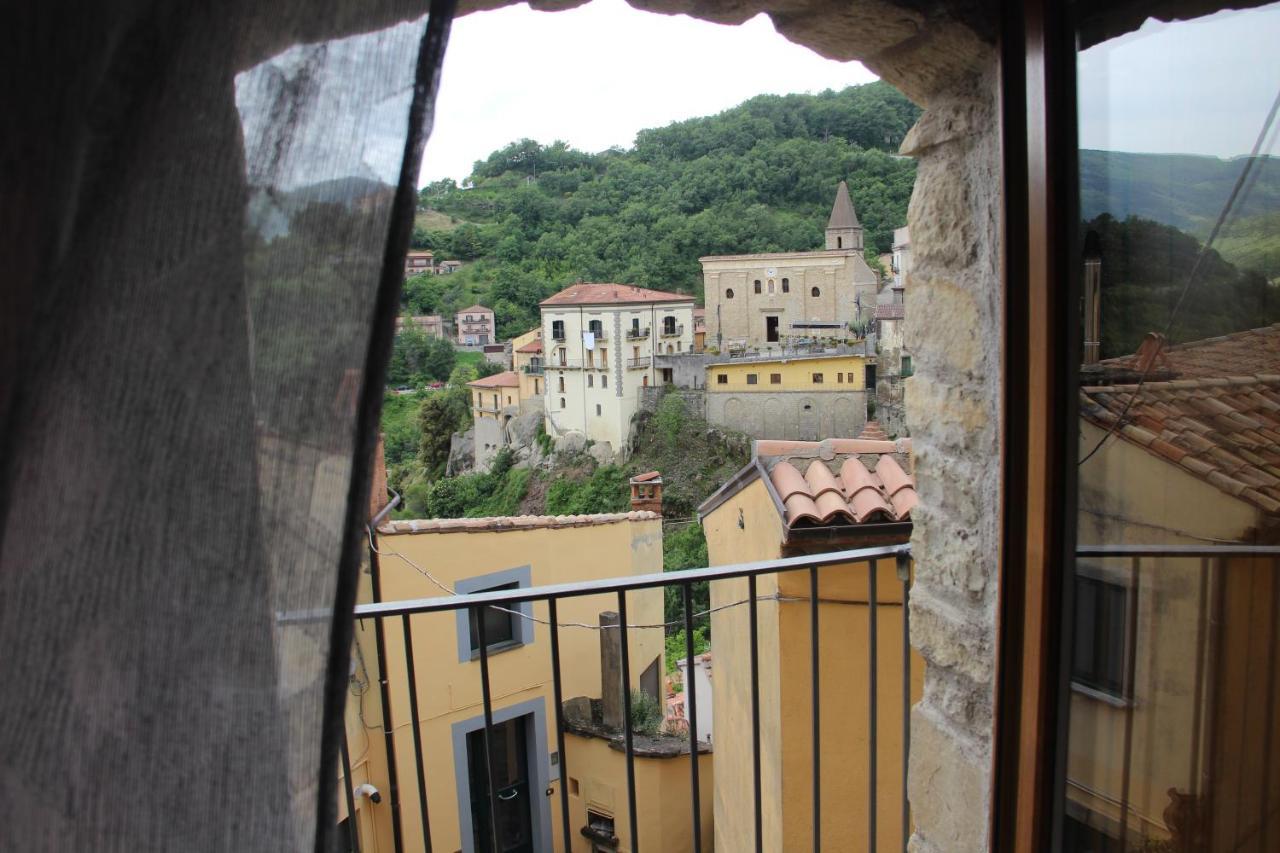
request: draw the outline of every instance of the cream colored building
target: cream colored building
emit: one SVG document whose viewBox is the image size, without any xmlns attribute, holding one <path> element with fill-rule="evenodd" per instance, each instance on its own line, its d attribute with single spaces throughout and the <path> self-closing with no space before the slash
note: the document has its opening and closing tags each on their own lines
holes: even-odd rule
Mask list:
<svg viewBox="0 0 1280 853">
<path fill-rule="evenodd" d="M 496 328 L 494 311 L 482 305 L 476 304 L 460 311 L 455 316 L 455 331 L 458 343 L 465 345 L 486 345 L 496 341 Z"/>
<path fill-rule="evenodd" d="M 506 424 L 520 413 L 521 399 L 521 382 L 517 373 L 513 371 L 504 372 L 470 382 L 467 386 L 471 394 L 474 443 L 474 464 L 477 471 L 487 470 L 499 450 L 506 445 Z"/>
<path fill-rule="evenodd" d="M 380 803 L 357 795 L 355 816 L 361 850 L 395 850 L 392 797 L 397 795 L 403 850 L 425 850 L 419 805 L 418 762 L 421 758 L 433 850 L 476 851 L 475 832 L 487 819 L 475 764 L 485 723 L 475 628 L 466 613 L 447 611 L 410 616 L 421 754 L 416 750 L 406 657 L 406 634 L 400 618 L 388 619 L 379 631 L 371 620 L 357 621 L 345 723 L 353 787 L 369 783 L 380 792 Z M 496 611 L 485 617 L 493 710 L 498 823 L 503 827 L 502 850 L 563 851 L 559 802 L 561 784 L 568 787 L 574 853 L 590 853 L 593 847 L 581 831 L 591 815 L 612 821 L 624 852 L 630 849 L 624 756 L 607 736 L 566 735 L 564 757 L 557 750 L 547 603 L 514 604 L 515 613 Z M 384 522 L 376 531 L 377 562 L 360 573 L 358 601 L 373 602 L 375 578 L 384 602 L 661 572 L 662 564 L 661 516 L 647 511 L 594 516 L 432 520 Z M 646 849 L 691 850 L 687 750 L 685 759 L 636 759 L 637 811 Z M 602 697 L 601 631 L 565 626 L 558 633 L 564 697 Z M 629 630 L 630 689 L 640 689 L 648 672 L 662 669 L 663 631 Z M 602 614 L 617 610 L 616 594 L 559 599 L 558 622 L 598 625 Z M 656 589 L 628 594 L 628 623 L 655 624 L 663 620 L 663 592 Z M 702 755 L 706 842 L 710 843 L 711 755 Z M 392 791 L 385 729 L 391 729 L 398 790 Z M 378 662 L 385 659 L 389 709 L 382 705 Z M 340 822 L 348 819 L 343 786 L 337 792 Z"/>
<path fill-rule="evenodd" d="M 723 351 L 739 349 L 756 350 L 779 349 L 790 340 L 809 338 L 832 338 L 843 340 L 853 337 L 849 324 L 869 321 L 877 299 L 878 279 L 863 257 L 863 230 L 858 220 L 845 183 L 840 182 L 826 232 L 825 249 L 815 251 L 702 257 L 706 314 L 706 345 Z"/>
<path fill-rule="evenodd" d="M 543 361 L 542 330 L 540 326 L 510 340 L 513 363 L 512 367 L 519 377 L 522 401 L 541 395 L 544 389 L 543 380 L 544 376 Z"/>
<path fill-rule="evenodd" d="M 591 441 L 607 443 L 615 452 L 626 449 L 632 416 L 638 411 L 642 387 L 659 384 L 661 376 L 653 364 L 654 353 L 692 353 L 694 344 L 694 298 L 690 295 L 651 290 L 623 284 L 574 284 L 541 303 L 544 356 L 546 432 L 553 438 L 579 432 Z"/>
</svg>

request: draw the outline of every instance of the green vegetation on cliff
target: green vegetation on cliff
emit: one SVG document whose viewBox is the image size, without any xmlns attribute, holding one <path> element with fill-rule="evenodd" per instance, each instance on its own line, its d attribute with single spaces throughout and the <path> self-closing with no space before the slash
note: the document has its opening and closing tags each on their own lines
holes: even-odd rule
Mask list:
<svg viewBox="0 0 1280 853">
<path fill-rule="evenodd" d="M 413 244 L 469 263 L 449 276 L 418 276 L 406 282 L 402 301 L 412 313 L 449 313 L 478 300 L 495 310 L 499 338 L 508 338 L 538 324 L 537 302 L 576 280 L 616 281 L 698 294 L 701 286 L 700 255 L 803 250 L 820 246 L 837 182 L 847 180 L 872 253 L 889 250 L 894 227 L 902 227 L 915 176 L 915 162 L 894 153 L 920 110 L 890 86 L 880 82 L 814 95 L 759 96 L 721 114 L 639 132 L 632 148 L 585 154 L 559 142 L 545 147 L 530 140 L 517 141 L 477 162 L 465 189 L 448 180 L 430 184 L 419 194 L 424 223 L 447 223 L 447 227 L 417 227 Z"/>
</svg>

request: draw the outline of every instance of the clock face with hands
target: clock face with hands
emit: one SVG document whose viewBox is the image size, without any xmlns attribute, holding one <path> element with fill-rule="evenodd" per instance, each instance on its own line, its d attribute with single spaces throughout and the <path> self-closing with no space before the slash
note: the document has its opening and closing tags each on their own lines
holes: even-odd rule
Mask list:
<svg viewBox="0 0 1280 853">
<path fill-rule="evenodd" d="M 768 277 L 772 277 L 776 276 L 776 268 L 767 268 L 765 272 Z"/>
</svg>

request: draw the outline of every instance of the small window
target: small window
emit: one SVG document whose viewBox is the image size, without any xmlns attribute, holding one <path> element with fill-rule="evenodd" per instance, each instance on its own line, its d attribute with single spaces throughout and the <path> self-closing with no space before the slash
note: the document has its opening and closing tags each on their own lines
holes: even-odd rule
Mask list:
<svg viewBox="0 0 1280 853">
<path fill-rule="evenodd" d="M 842 237 L 837 236 L 837 248 L 839 249 L 843 248 L 843 242 Z"/>
<path fill-rule="evenodd" d="M 845 380 L 845 374 L 842 372 L 837 372 L 837 378 L 838 384 L 843 384 Z"/>
<path fill-rule="evenodd" d="M 560 399 L 560 407 L 562 410 L 566 408 L 566 404 L 565 399 L 566 398 L 562 397 Z"/>
<path fill-rule="evenodd" d="M 811 296 L 815 298 L 820 297 L 820 289 L 817 287 L 813 287 L 811 290 Z"/>
<path fill-rule="evenodd" d="M 751 385 L 757 384 L 758 380 L 758 375 L 754 373 L 751 373 L 746 375 L 746 384 Z"/>
<path fill-rule="evenodd" d="M 565 338 L 564 321 L 558 320 L 552 321 L 552 338 L 558 340 L 564 340 Z"/>
<path fill-rule="evenodd" d="M 561 394 L 565 392 L 565 383 L 563 375 L 558 377 L 558 390 Z"/>
<path fill-rule="evenodd" d="M 761 280 L 754 280 L 754 286 L 753 284 L 755 294 L 761 294 Z"/>
<path fill-rule="evenodd" d="M 602 408 L 600 404 L 596 404 L 596 413 L 599 417 L 602 413 Z"/>
<path fill-rule="evenodd" d="M 600 353 L 600 362 L 602 369 L 607 367 L 607 349 L 602 347 L 599 351 Z"/>
<path fill-rule="evenodd" d="M 1074 683 L 1123 699 L 1126 694 L 1124 655 L 1128 604 L 1128 591 L 1124 586 L 1085 576 L 1077 576 L 1075 580 L 1076 590 L 1075 646 L 1072 667 L 1072 679 Z"/>
<path fill-rule="evenodd" d="M 789 278 L 783 278 L 781 282 L 782 293 L 789 293 L 790 289 Z"/>
<path fill-rule="evenodd" d="M 485 638 L 488 650 L 507 647 L 518 642 L 518 634 L 514 621 L 516 617 L 508 611 L 485 607 L 484 617 Z M 476 610 L 472 609 L 469 613 L 469 639 L 471 652 L 476 653 L 480 647 L 478 618 Z M 520 585 L 515 581 L 474 591 L 492 592 L 517 589 Z"/>
<path fill-rule="evenodd" d="M 595 375 L 591 374 L 587 374 L 588 382 L 588 388 L 594 387 L 593 380 Z"/>
<path fill-rule="evenodd" d="M 782 378 L 781 373 L 771 373 L 770 376 L 770 384 L 781 384 Z"/>
<path fill-rule="evenodd" d="M 717 384 L 728 384 L 728 378 L 727 374 L 717 374 Z"/>
<path fill-rule="evenodd" d="M 824 377 L 822 373 L 812 373 L 812 380 L 813 384 L 822 384 Z"/>
<path fill-rule="evenodd" d="M 854 373 L 850 371 L 847 375 L 848 382 L 852 384 L 854 381 Z"/>
<path fill-rule="evenodd" d="M 682 341 L 678 340 L 676 344 L 676 351 L 678 352 L 682 352 Z"/>
<path fill-rule="evenodd" d="M 768 279 L 768 294 L 775 294 L 775 281 L 772 279 Z"/>
<path fill-rule="evenodd" d="M 732 288 L 728 288 L 725 293 L 726 299 L 730 299 L 734 298 L 734 292 Z"/>
<path fill-rule="evenodd" d="M 601 388 L 608 388 L 608 378 L 607 374 L 601 374 Z"/>
</svg>

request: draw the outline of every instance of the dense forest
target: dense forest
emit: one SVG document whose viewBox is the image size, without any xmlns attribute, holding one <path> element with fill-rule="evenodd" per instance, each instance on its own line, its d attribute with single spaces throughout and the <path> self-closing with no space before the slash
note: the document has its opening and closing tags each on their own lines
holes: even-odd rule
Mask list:
<svg viewBox="0 0 1280 853">
<path fill-rule="evenodd" d="M 920 110 L 890 86 L 880 82 L 814 95 L 759 96 L 716 116 L 698 118 L 639 132 L 633 147 L 587 154 L 559 142 L 545 146 L 528 139 L 513 143 L 479 161 L 462 187 L 447 179 L 423 188 L 413 244 L 468 263 L 450 276 L 421 276 L 407 281 L 402 298 L 408 312 L 449 314 L 476 301 L 495 308 L 499 338 L 511 337 L 537 324 L 537 302 L 576 280 L 616 281 L 699 294 L 701 287 L 700 255 L 802 250 L 820 247 L 836 184 L 845 179 L 865 230 L 869 256 L 889 250 L 894 228 L 903 226 L 915 175 L 915 162 L 894 153 Z"/>
</svg>

